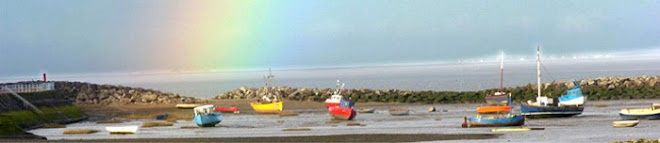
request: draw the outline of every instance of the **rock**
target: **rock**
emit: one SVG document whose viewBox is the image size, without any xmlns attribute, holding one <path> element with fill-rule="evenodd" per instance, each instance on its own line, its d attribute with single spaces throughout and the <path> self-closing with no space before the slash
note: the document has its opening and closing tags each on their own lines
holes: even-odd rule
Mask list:
<svg viewBox="0 0 660 143">
<path fill-rule="evenodd" d="M 610 89 L 614 89 L 616 86 L 613 84 L 611 84 L 606 88 Z"/>
</svg>

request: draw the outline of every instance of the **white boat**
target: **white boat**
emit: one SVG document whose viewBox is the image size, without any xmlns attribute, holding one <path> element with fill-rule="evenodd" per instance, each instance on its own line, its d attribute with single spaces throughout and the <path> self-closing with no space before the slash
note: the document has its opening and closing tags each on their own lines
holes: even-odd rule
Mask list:
<svg viewBox="0 0 660 143">
<path fill-rule="evenodd" d="M 639 120 L 625 120 L 623 121 L 614 121 L 612 125 L 614 126 L 612 127 L 632 127 L 636 126 L 639 122 Z"/>
<path fill-rule="evenodd" d="M 137 131 L 139 127 L 137 126 L 124 126 L 122 127 L 106 127 L 106 131 L 107 131 L 111 134 L 135 134 Z"/>
</svg>

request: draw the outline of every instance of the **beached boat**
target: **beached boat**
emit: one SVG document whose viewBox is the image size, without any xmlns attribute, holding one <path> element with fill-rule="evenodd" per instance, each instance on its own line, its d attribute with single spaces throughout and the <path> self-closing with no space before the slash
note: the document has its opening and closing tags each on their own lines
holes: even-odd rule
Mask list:
<svg viewBox="0 0 660 143">
<path fill-rule="evenodd" d="M 390 109 L 389 112 L 390 115 L 395 116 L 404 116 L 409 115 L 409 109 Z"/>
<path fill-rule="evenodd" d="M 578 83 L 574 82 L 574 88 L 567 91 L 567 95 L 560 96 L 560 103 L 555 102 L 554 103 L 555 99 L 545 96 L 541 96 L 541 74 L 540 70 L 541 66 L 540 57 L 540 47 L 537 47 L 537 97 L 535 102 L 529 101 L 521 105 L 521 109 L 522 115 L 532 118 L 538 118 L 561 117 L 568 117 L 582 114 L 584 107 L 584 100 L 580 100 L 586 98 L 582 95 L 581 90 Z"/>
<path fill-rule="evenodd" d="M 342 83 L 340 87 L 339 80 L 337 80 L 337 88 L 335 91 L 333 96 L 327 100 L 326 101 L 326 107 L 327 105 L 329 111 L 328 111 L 332 118 L 336 120 L 352 120 L 357 114 L 353 107 L 356 104 L 352 102 L 343 98 L 343 96 L 341 96 L 341 91 L 343 90 L 344 84 Z M 335 100 L 339 100 L 339 104 L 336 105 L 338 106 L 334 106 L 333 107 L 334 103 L 328 105 L 328 101 L 333 101 Z"/>
<path fill-rule="evenodd" d="M 621 118 L 625 120 L 647 119 L 653 120 L 656 119 L 660 119 L 660 103 L 654 103 L 651 108 L 639 109 L 621 109 L 619 113 Z"/>
<path fill-rule="evenodd" d="M 503 115 L 479 115 L 475 117 L 465 118 L 465 120 L 463 124 L 464 127 L 493 127 L 512 126 L 519 126 L 524 125 L 524 123 L 525 117 L 521 115 L 505 114 Z"/>
<path fill-rule="evenodd" d="M 522 127 L 516 127 L 514 128 L 499 128 L 493 129 L 490 131 L 495 132 L 515 132 L 524 131 L 528 131 L 532 130 L 530 128 Z"/>
<path fill-rule="evenodd" d="M 358 111 L 356 112 L 361 113 L 374 113 L 375 111 L 375 109 L 373 108 L 361 108 L 363 109 L 358 109 Z"/>
<path fill-rule="evenodd" d="M 492 105 L 507 105 L 509 104 L 509 100 L 510 94 L 509 94 L 505 92 L 496 92 L 492 95 L 485 96 L 485 101 L 486 99 L 487 104 Z"/>
<path fill-rule="evenodd" d="M 485 96 L 485 99 L 488 105 L 486 106 L 482 106 L 477 108 L 477 113 L 482 114 L 504 113 L 506 113 L 510 112 L 511 108 L 510 104 L 511 102 L 511 94 L 506 92 L 495 92 L 494 94 L 489 95 Z M 500 91 L 504 91 L 504 75 L 503 77 L 504 69 L 504 54 L 502 54 L 500 62 Z"/>
<path fill-rule="evenodd" d="M 192 109 L 198 106 L 200 106 L 199 104 L 183 103 L 179 104 L 175 104 L 177 105 L 174 107 L 181 109 Z"/>
<path fill-rule="evenodd" d="M 221 122 L 222 121 L 221 114 L 221 113 L 214 110 L 214 106 L 212 105 L 203 105 L 205 106 L 201 106 L 194 108 L 194 117 L 193 119 L 199 127 L 212 127 Z"/>
<path fill-rule="evenodd" d="M 351 120 L 357 115 L 356 111 L 352 108 L 338 106 L 334 106 L 334 107 L 327 108 L 329 109 L 329 113 L 334 120 Z"/>
<path fill-rule="evenodd" d="M 230 107 L 215 107 L 215 111 L 221 112 L 224 113 L 238 113 L 239 111 L 237 106 L 234 106 Z"/>
<path fill-rule="evenodd" d="M 251 106 L 256 112 L 264 114 L 276 114 L 280 113 L 283 109 L 283 105 L 282 101 L 277 101 L 279 102 L 269 103 L 264 103 L 256 102 L 250 103 Z"/>
<path fill-rule="evenodd" d="M 345 102 L 343 101 L 347 101 L 341 94 L 341 90 L 342 92 L 343 88 L 345 85 L 344 83 L 340 84 L 339 85 L 339 80 L 337 80 L 337 88 L 333 93 L 333 95 L 329 98 L 325 100 L 325 105 L 327 108 L 331 107 L 340 106 L 340 105 L 342 102 L 350 104 L 351 105 L 346 105 L 351 107 L 354 106 L 354 102 Z"/>
<path fill-rule="evenodd" d="M 162 115 L 158 115 L 154 118 L 157 120 L 164 120 L 168 118 L 169 116 L 169 114 L 160 114 Z"/>
<path fill-rule="evenodd" d="M 632 127 L 636 126 L 639 122 L 639 120 L 629 120 L 625 121 L 614 121 L 612 125 L 614 127 Z"/>
<path fill-rule="evenodd" d="M 106 131 L 110 133 L 111 134 L 135 134 L 137 131 L 139 127 L 137 126 L 123 126 L 121 127 L 105 127 Z"/>
<path fill-rule="evenodd" d="M 482 106 L 477 108 L 477 113 L 482 114 L 502 113 L 508 113 L 511 109 L 511 107 L 507 105 L 503 106 Z"/>
</svg>

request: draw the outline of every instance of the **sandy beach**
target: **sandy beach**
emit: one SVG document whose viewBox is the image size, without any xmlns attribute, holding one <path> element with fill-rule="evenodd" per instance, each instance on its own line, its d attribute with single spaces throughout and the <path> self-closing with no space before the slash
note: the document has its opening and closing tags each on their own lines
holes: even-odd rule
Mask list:
<svg viewBox="0 0 660 143">
<path fill-rule="evenodd" d="M 139 125 L 143 122 L 153 119 L 131 119 L 124 123 L 108 124 L 96 124 L 94 120 L 108 119 L 108 115 L 123 119 L 128 116 L 145 117 L 159 113 L 178 114 L 187 114 L 192 116 L 191 109 L 177 109 L 170 105 L 151 105 L 129 106 L 114 105 L 108 106 L 86 106 L 82 108 L 92 116 L 91 121 L 67 125 L 67 128 L 88 128 L 101 130 L 101 132 L 85 135 L 62 135 L 62 129 L 37 129 L 29 132 L 46 137 L 51 141 L 95 141 L 106 142 L 129 141 L 147 142 L 170 141 L 220 141 L 237 142 L 302 141 L 306 142 L 319 141 L 380 142 L 385 141 L 399 142 L 422 141 L 445 141 L 460 140 L 464 142 L 506 142 L 510 141 L 517 142 L 607 142 L 640 138 L 659 138 L 655 130 L 660 126 L 659 121 L 651 120 L 643 120 L 638 126 L 631 128 L 613 128 L 610 123 L 620 119 L 617 112 L 622 108 L 645 108 L 660 100 L 630 100 L 608 101 L 592 101 L 588 103 L 583 114 L 575 117 L 554 119 L 529 119 L 525 126 L 545 129 L 537 131 L 492 133 L 490 128 L 461 128 L 462 117 L 475 115 L 475 108 L 480 104 L 410 104 L 388 103 L 360 103 L 355 107 L 360 108 L 367 107 L 377 109 L 375 114 L 359 114 L 353 121 L 337 122 L 329 122 L 330 118 L 326 112 L 321 102 L 310 102 L 285 101 L 285 110 L 299 113 L 299 116 L 283 117 L 276 115 L 263 115 L 254 113 L 251 108 L 247 107 L 249 100 L 227 100 L 208 102 L 215 105 L 238 105 L 241 113 L 237 114 L 227 113 L 223 114 L 224 121 L 216 127 L 205 128 L 182 129 L 183 126 L 195 126 L 194 122 L 183 119 L 176 122 L 173 126 L 163 127 L 141 128 L 135 135 L 110 135 L 102 129 L 106 126 L 116 126 Z M 391 108 L 407 108 L 411 110 L 411 115 L 407 116 L 395 117 L 388 114 L 386 110 Z M 308 128 L 308 131 L 282 131 L 288 128 Z M 440 112 L 427 112 L 426 107 L 436 107 Z M 348 123 L 358 123 L 363 126 L 349 126 Z M 107 116 L 94 116 L 98 114 Z"/>
</svg>

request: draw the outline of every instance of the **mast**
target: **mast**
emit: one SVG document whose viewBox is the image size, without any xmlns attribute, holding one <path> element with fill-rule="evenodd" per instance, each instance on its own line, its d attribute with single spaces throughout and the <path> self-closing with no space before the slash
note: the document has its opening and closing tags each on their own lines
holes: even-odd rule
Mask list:
<svg viewBox="0 0 660 143">
<path fill-rule="evenodd" d="M 504 54 L 502 51 L 501 55 L 500 70 L 500 90 L 503 91 L 504 89 L 503 84 L 503 80 L 504 64 L 503 62 L 504 58 Z"/>
<path fill-rule="evenodd" d="M 537 93 L 537 97 L 540 97 L 541 95 L 541 81 L 540 64 L 540 46 L 537 46 L 537 87 L 538 85 L 537 90 L 538 90 Z"/>
</svg>

